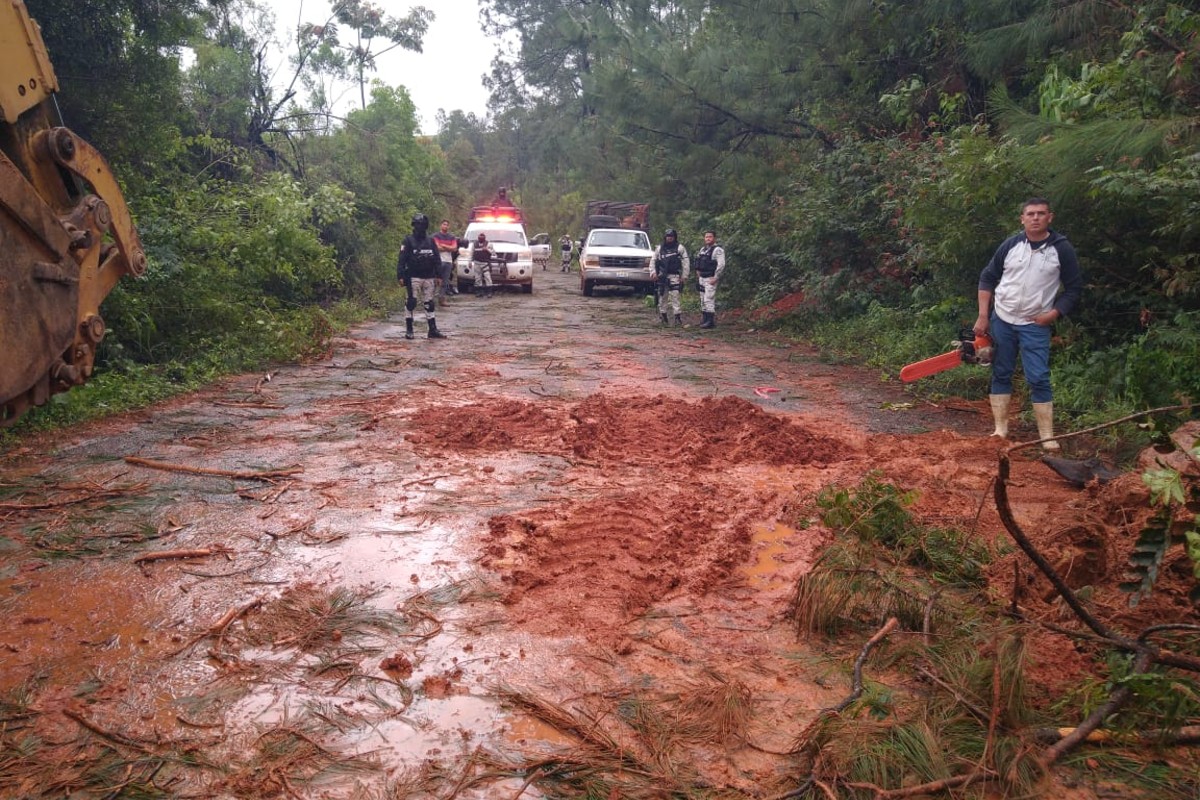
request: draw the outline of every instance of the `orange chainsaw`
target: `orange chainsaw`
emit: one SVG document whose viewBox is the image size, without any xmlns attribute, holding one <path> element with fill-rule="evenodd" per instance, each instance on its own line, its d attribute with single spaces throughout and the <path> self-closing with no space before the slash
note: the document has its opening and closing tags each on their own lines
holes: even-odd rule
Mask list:
<svg viewBox="0 0 1200 800">
<path fill-rule="evenodd" d="M 907 365 L 900 370 L 900 379 L 904 382 L 909 382 L 936 374 L 966 363 L 986 366 L 992 364 L 993 344 L 991 338 L 985 334 L 976 335 L 971 327 L 961 329 L 958 341 L 954 342 L 954 349 L 944 354 Z"/>
</svg>

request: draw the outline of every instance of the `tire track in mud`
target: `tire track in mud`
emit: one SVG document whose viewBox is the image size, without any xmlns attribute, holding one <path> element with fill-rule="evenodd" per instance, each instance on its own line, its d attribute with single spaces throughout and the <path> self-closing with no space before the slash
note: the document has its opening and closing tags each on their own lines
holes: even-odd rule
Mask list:
<svg viewBox="0 0 1200 800">
<path fill-rule="evenodd" d="M 728 579 L 749 558 L 753 522 L 780 503 L 777 494 L 736 476 L 737 468 L 755 465 L 824 467 L 857 454 L 854 448 L 736 397 L 704 398 L 694 402 L 664 395 L 618 396 L 600 393 L 587 396 L 577 403 L 538 404 L 503 398 L 453 408 L 407 438 L 430 455 L 469 450 L 501 453 L 514 450 L 560 456 L 572 464 L 573 481 L 585 477 L 600 488 L 596 496 L 565 501 L 556 507 L 492 516 L 482 537 L 481 565 L 499 574 L 506 589 L 504 601 L 523 628 L 554 635 L 582 634 L 591 641 L 611 643 L 621 637 L 624 623 L 675 593 L 704 594 Z"/>
</svg>

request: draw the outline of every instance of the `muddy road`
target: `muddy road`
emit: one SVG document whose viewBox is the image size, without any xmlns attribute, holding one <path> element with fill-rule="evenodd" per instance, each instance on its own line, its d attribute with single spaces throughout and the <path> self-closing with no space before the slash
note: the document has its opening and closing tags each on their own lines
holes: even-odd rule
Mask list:
<svg viewBox="0 0 1200 800">
<path fill-rule="evenodd" d="M 806 350 L 743 327 L 661 329 L 652 310 L 623 291 L 581 298 L 576 274 L 537 273 L 535 293 L 456 297 L 437 315 L 447 341 L 404 340 L 402 317 L 365 326 L 336 341 L 330 359 L 236 378 L 154 408 L 24 442 L 0 457 L 0 682 L 7 699 L 3 796 L 119 796 L 124 789 L 162 797 L 543 797 L 537 774 L 503 766 L 612 736 L 646 698 L 671 698 L 682 711 L 727 704 L 735 711 L 669 747 L 686 780 L 728 797 L 765 797 L 796 785 L 790 747 L 814 714 L 850 693 L 845 653 L 799 638 L 784 613 L 795 582 L 831 536 L 804 508 L 823 486 L 857 484 L 870 469 L 920 492 L 916 513 L 994 535 L 1000 528 L 987 495 L 997 455 L 981 406 L 904 406 L 911 399 L 869 373 L 821 364 Z M 1017 463 L 1018 512 L 1033 522 L 1074 495 L 1034 461 Z"/>
</svg>

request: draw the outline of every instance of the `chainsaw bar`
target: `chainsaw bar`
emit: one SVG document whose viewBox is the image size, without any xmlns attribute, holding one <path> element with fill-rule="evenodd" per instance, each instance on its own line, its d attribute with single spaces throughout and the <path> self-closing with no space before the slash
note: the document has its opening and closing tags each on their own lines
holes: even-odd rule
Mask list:
<svg viewBox="0 0 1200 800">
<path fill-rule="evenodd" d="M 969 329 L 965 329 L 960 333 L 961 339 L 957 348 L 947 353 L 907 365 L 900 370 L 900 378 L 902 382 L 910 382 L 948 370 L 965 363 L 987 365 L 991 363 L 992 351 L 992 340 L 985 334 L 976 335 Z"/>
<path fill-rule="evenodd" d="M 964 363 L 959 349 L 907 365 L 900 370 L 900 378 L 902 382 L 910 382 L 942 372 L 958 366 Z"/>
</svg>

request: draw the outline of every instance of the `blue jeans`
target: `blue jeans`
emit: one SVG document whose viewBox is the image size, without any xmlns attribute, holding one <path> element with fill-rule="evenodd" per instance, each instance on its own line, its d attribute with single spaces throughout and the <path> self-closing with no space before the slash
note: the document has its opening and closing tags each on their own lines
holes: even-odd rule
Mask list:
<svg viewBox="0 0 1200 800">
<path fill-rule="evenodd" d="M 989 331 L 994 344 L 991 389 L 991 394 L 1011 394 L 1013 376 L 1019 351 L 1026 381 L 1030 389 L 1032 403 L 1052 402 L 1049 362 L 1051 327 L 1036 324 L 1012 325 L 1002 320 L 993 313 L 990 318 Z"/>
</svg>

